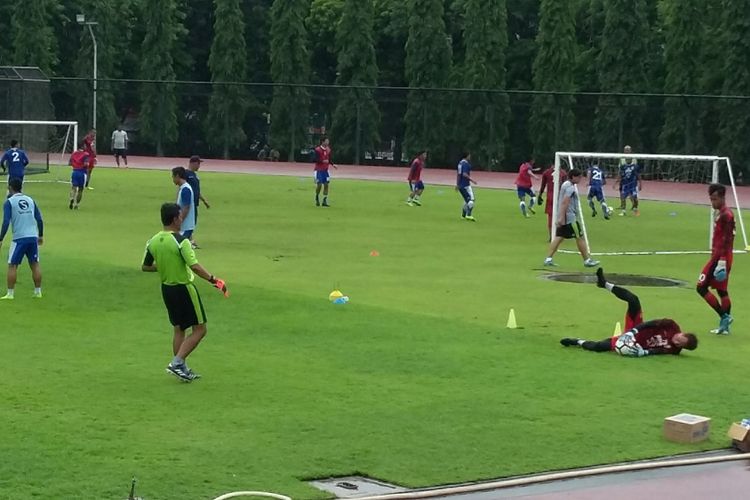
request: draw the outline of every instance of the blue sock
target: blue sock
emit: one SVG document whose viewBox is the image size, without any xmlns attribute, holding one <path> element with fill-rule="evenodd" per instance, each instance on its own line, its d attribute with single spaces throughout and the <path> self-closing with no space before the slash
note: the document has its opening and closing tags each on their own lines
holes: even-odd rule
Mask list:
<svg viewBox="0 0 750 500">
<path fill-rule="evenodd" d="M 172 361 L 172 366 L 182 366 L 185 364 L 185 360 L 175 355 Z"/>
</svg>

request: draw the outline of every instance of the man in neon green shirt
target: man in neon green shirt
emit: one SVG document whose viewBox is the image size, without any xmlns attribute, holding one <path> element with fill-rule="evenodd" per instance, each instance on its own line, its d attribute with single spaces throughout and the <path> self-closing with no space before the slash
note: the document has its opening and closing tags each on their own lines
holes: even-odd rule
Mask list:
<svg viewBox="0 0 750 500">
<path fill-rule="evenodd" d="M 171 323 L 174 327 L 173 350 L 174 357 L 165 370 L 186 383 L 200 377 L 186 366 L 186 358 L 197 346 L 206 334 L 206 316 L 198 291 L 193 282 L 195 274 L 211 283 L 228 296 L 224 281 L 215 277 L 203 268 L 198 262 L 189 240 L 180 234 L 182 219 L 180 207 L 174 203 L 164 203 L 161 208 L 161 218 L 164 229 L 155 235 L 148 241 L 142 267 L 143 272 L 158 272 L 161 280 L 162 295 Z M 187 329 L 191 329 L 191 334 L 186 336 Z"/>
</svg>

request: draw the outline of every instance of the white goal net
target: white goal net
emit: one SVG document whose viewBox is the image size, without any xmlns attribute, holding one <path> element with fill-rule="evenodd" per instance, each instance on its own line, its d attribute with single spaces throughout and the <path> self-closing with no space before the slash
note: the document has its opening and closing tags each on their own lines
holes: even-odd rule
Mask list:
<svg viewBox="0 0 750 500">
<path fill-rule="evenodd" d="M 726 199 L 735 216 L 738 232 L 735 238 L 735 252 L 750 251 L 743 219 L 740 201 L 730 158 L 717 156 L 638 154 L 583 152 L 557 152 L 555 158 L 553 197 L 557 200 L 562 177 L 560 173 L 575 168 L 582 172 L 583 176 L 577 186 L 579 219 L 587 246 L 592 255 L 633 255 L 710 253 L 714 212 L 709 203 L 708 184 L 719 182 L 727 186 Z M 621 169 L 636 164 L 644 190 L 637 196 L 639 205 L 635 210 L 631 199 L 627 199 L 625 209 L 621 209 L 621 191 L 614 188 Z M 605 197 L 605 206 L 598 200 L 595 189 L 589 204 L 589 173 L 597 166 L 603 175 L 602 193 Z M 557 219 L 558 203 L 553 203 L 553 221 Z M 658 199 L 672 201 L 659 203 Z"/>
<path fill-rule="evenodd" d="M 78 139 L 78 123 L 74 121 L 24 121 L 0 120 L 0 149 L 5 152 L 10 146 L 12 141 L 18 141 L 18 147 L 25 150 L 30 162 L 26 170 L 27 174 L 48 172 L 50 165 L 67 165 L 70 154 L 75 150 Z"/>
</svg>

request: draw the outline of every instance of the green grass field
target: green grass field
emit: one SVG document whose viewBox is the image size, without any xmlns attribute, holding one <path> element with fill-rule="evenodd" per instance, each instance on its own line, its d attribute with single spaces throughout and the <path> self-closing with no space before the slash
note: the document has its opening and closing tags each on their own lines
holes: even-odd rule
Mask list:
<svg viewBox="0 0 750 500">
<path fill-rule="evenodd" d="M 719 323 L 716 316 L 695 292 L 693 283 L 707 256 L 605 257 L 602 264 L 608 272 L 669 276 L 690 283 L 682 289 L 636 288 L 648 317 L 673 316 L 685 329 L 699 333 L 700 348 L 681 356 L 634 359 L 562 348 L 557 341 L 563 336 L 608 337 L 625 308 L 614 296 L 589 284 L 564 284 L 541 279 L 547 239 L 544 215 L 522 219 L 514 193 L 477 188 L 476 225 L 459 219 L 461 198 L 449 187 L 428 186 L 421 209 L 405 206 L 403 184 L 333 180 L 330 210 L 314 207 L 312 179 L 203 173 L 203 189 L 213 208 L 200 210 L 198 259 L 211 272 L 227 280 L 232 294 L 229 300 L 198 280 L 209 320 L 208 336 L 189 361 L 203 379 L 183 385 L 163 371 L 171 356 L 171 332 L 155 275 L 139 271 L 146 240 L 160 229 L 158 206 L 176 197 L 169 172 L 98 169 L 78 212 L 68 211 L 66 184 L 28 182 L 25 191 L 36 199 L 44 213 L 46 229 L 42 255 L 44 300 L 32 301 L 30 272 L 20 269 L 15 301 L 1 303 L 0 498 L 125 498 L 133 475 L 139 479 L 138 492 L 149 499 L 208 499 L 233 490 L 260 489 L 306 499 L 326 497 L 304 483 L 306 479 L 358 473 L 412 487 L 458 482 L 725 447 L 729 422 L 748 416 L 741 382 L 750 348 L 743 321 L 750 291 L 745 255 L 737 255 L 731 286 L 736 320 L 732 336 L 717 338 L 705 333 Z M 594 250 L 705 248 L 707 239 L 708 208 L 644 202 L 641 217 L 588 220 Z M 683 411 L 713 417 L 712 439 L 696 445 L 669 444 L 661 436 L 662 418 Z M 561 271 L 583 271 L 578 255 L 557 255 Z M 352 298 L 347 306 L 332 305 L 326 297 L 336 287 Z M 520 329 L 505 329 L 509 308 L 514 308 Z M 67 179 L 67 170 L 29 179 Z"/>
</svg>

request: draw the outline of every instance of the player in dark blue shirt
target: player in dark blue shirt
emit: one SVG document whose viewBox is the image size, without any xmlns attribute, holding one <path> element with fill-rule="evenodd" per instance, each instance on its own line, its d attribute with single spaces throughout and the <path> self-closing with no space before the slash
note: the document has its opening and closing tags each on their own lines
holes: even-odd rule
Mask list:
<svg viewBox="0 0 750 500">
<path fill-rule="evenodd" d="M 616 189 L 619 185 L 621 202 L 619 215 L 624 216 L 626 212 L 626 205 L 627 197 L 631 199 L 633 213 L 638 217 L 639 213 L 638 193 L 641 189 L 640 166 L 634 158 L 623 157 L 620 162 L 618 177 L 614 185 Z M 625 146 L 624 151 L 625 155 L 631 153 L 631 146 Z"/>
<path fill-rule="evenodd" d="M 9 178 L 19 178 L 22 182 L 25 174 L 25 169 L 29 162 L 28 158 L 24 150 L 18 147 L 18 141 L 14 139 L 10 142 L 11 146 L 4 154 L 0 160 L 0 165 L 4 171 L 8 171 Z"/>
<path fill-rule="evenodd" d="M 202 196 L 201 191 L 200 179 L 197 173 L 203 160 L 197 155 L 192 155 L 189 161 L 188 168 L 186 171 L 186 180 L 192 189 L 194 198 L 193 202 L 196 227 L 197 225 L 199 201 L 202 201 L 206 208 L 210 208 L 210 206 L 206 199 Z M 199 248 L 193 237 L 191 240 L 191 244 L 193 248 Z"/>
<path fill-rule="evenodd" d="M 465 220 L 475 222 L 475 219 L 472 214 L 474 203 L 474 196 L 471 184 L 477 184 L 470 176 L 472 167 L 470 162 L 471 154 L 467 152 L 462 154 L 462 158 L 457 166 L 457 177 L 456 188 L 462 196 L 465 202 L 462 211 L 462 216 Z"/>
<path fill-rule="evenodd" d="M 589 188 L 588 193 L 588 203 L 592 211 L 592 217 L 595 217 L 597 213 L 594 202 L 595 198 L 601 205 L 603 215 L 605 219 L 609 219 L 611 210 L 607 205 L 602 186 L 606 184 L 605 174 L 599 166 L 598 164 L 594 163 L 588 168 L 588 184 Z"/>
</svg>

